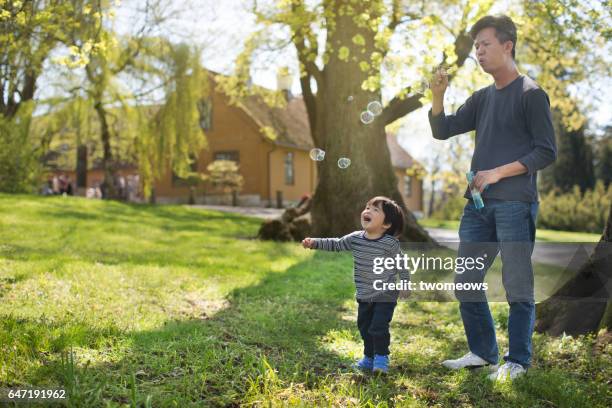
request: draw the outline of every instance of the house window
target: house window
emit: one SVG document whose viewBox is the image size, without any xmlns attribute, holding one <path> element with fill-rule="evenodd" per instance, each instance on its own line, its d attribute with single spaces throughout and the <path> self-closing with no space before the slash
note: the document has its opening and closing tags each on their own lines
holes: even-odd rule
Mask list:
<svg viewBox="0 0 612 408">
<path fill-rule="evenodd" d="M 410 197 L 412 194 L 412 177 L 407 175 L 404 175 L 404 190 L 405 196 Z"/>
<path fill-rule="evenodd" d="M 212 101 L 209 97 L 208 99 L 203 99 L 198 102 L 197 106 L 199 113 L 199 123 L 201 128 L 206 131 L 212 129 Z"/>
<path fill-rule="evenodd" d="M 292 152 L 288 152 L 285 157 L 284 168 L 285 166 L 285 184 L 288 185 L 293 185 L 294 183 L 294 155 Z"/>
<path fill-rule="evenodd" d="M 187 180 L 180 177 L 173 171 L 172 172 L 172 185 L 175 186 L 179 187 L 183 187 L 188 185 Z M 195 173 L 199 172 L 198 171 L 198 166 L 197 157 L 193 156 L 191 157 L 190 172 Z"/>
<path fill-rule="evenodd" d="M 214 160 L 226 160 L 233 161 L 237 164 L 239 164 L 239 152 L 237 151 L 218 151 L 214 153 Z"/>
</svg>

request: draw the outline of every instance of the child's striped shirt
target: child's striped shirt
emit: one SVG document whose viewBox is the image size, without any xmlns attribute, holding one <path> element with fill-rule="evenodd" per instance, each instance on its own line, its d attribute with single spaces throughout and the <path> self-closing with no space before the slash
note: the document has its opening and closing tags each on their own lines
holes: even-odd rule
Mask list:
<svg viewBox="0 0 612 408">
<path fill-rule="evenodd" d="M 402 280 L 409 280 L 411 276 L 408 272 L 394 268 L 389 270 L 385 268 L 381 274 L 374 274 L 374 258 L 395 258 L 398 254 L 403 257 L 398 238 L 385 234 L 377 239 L 369 239 L 365 237 L 365 231 L 356 231 L 339 238 L 312 238 L 314 242 L 314 249 L 330 251 L 352 251 L 354 263 L 354 280 L 356 287 L 356 297 L 360 300 L 371 300 L 382 295 L 386 298 L 391 297 L 394 301 L 397 297 L 397 292 L 375 290 L 373 281 L 378 280 L 384 282 L 396 282 L 398 273 Z"/>
</svg>

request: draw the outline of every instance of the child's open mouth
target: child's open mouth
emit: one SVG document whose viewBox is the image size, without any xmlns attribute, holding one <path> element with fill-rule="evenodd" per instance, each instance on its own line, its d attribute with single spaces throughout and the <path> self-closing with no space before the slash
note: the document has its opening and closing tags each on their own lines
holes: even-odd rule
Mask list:
<svg viewBox="0 0 612 408">
<path fill-rule="evenodd" d="M 364 214 L 363 219 L 365 222 L 369 222 L 371 221 L 371 217 L 369 215 L 365 215 Z"/>
</svg>

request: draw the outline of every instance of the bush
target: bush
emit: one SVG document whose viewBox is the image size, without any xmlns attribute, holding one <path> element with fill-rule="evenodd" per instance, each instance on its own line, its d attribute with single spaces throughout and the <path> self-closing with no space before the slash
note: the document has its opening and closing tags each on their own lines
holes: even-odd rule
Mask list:
<svg viewBox="0 0 612 408">
<path fill-rule="evenodd" d="M 600 179 L 596 184 L 595 188 L 591 190 L 586 190 L 584 194 L 581 193 L 579 186 L 575 185 L 571 192 L 563 194 L 558 193 L 558 191 L 552 191 L 540 197 L 540 204 L 538 218 L 538 227 L 550 229 L 572 231 L 599 233 L 603 231 L 606 222 L 606 218 L 612 201 L 612 183 L 606 188 Z"/>
<path fill-rule="evenodd" d="M 463 197 L 463 192 L 452 195 L 447 196 L 448 198 L 439 208 L 432 213 L 431 218 L 443 220 L 459 220 L 463 214 L 463 210 L 467 200 Z"/>
</svg>

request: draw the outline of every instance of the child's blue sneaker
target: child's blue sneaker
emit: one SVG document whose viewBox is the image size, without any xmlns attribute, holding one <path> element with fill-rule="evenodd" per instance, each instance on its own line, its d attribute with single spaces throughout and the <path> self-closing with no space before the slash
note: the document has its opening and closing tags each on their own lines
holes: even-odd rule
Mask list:
<svg viewBox="0 0 612 408">
<path fill-rule="evenodd" d="M 363 358 L 358 361 L 354 364 L 353 365 L 354 368 L 364 371 L 369 371 L 373 370 L 374 362 L 373 358 L 366 356 L 363 357 Z"/>
<path fill-rule="evenodd" d="M 389 362 L 389 358 L 388 355 L 375 355 L 374 359 L 373 360 L 373 366 L 372 371 L 375 373 L 381 373 L 386 374 L 388 371 Z"/>
</svg>

